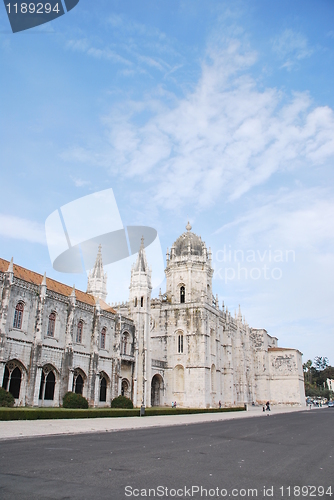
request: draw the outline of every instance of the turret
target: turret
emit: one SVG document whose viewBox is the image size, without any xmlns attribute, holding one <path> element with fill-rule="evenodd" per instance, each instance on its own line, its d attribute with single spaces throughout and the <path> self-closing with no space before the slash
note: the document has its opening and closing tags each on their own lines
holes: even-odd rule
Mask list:
<svg viewBox="0 0 334 500">
<path fill-rule="evenodd" d="M 107 296 L 107 273 L 104 273 L 102 258 L 102 248 L 99 244 L 98 252 L 95 264 L 93 270 L 90 271 L 88 277 L 87 292 L 105 301 Z"/>
<path fill-rule="evenodd" d="M 172 246 L 170 255 L 166 263 L 167 294 L 173 304 L 205 301 L 212 305 L 212 282 L 213 270 L 211 264 L 211 250 L 208 252 L 204 243 L 201 238 L 191 231 L 192 227 L 189 221 L 186 226 L 186 230 L 175 242 Z"/>
<path fill-rule="evenodd" d="M 134 387 L 134 406 L 139 406 L 143 404 L 146 406 L 151 406 L 151 395 L 150 391 L 151 373 L 150 338 L 150 307 L 152 286 L 151 283 L 151 270 L 148 265 L 144 247 L 144 240 L 142 237 L 141 244 L 136 262 L 133 266 L 131 272 L 131 277 L 129 299 L 130 314 L 135 324 L 135 364 Z"/>
</svg>

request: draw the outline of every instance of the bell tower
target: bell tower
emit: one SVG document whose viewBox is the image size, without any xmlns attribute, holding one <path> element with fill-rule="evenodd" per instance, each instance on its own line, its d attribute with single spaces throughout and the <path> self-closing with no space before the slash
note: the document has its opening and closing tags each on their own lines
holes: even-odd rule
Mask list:
<svg viewBox="0 0 334 500">
<path fill-rule="evenodd" d="M 134 406 L 146 405 L 146 407 L 151 406 L 150 395 L 151 397 L 151 365 L 150 342 L 150 307 L 152 286 L 151 285 L 151 275 L 152 271 L 148 266 L 144 246 L 144 239 L 142 238 L 137 260 L 131 271 L 131 277 L 129 299 L 130 314 L 135 324 L 136 333 L 135 334 L 135 364 L 134 387 Z"/>
<path fill-rule="evenodd" d="M 175 304 L 179 303 L 196 302 L 203 301 L 211 303 L 212 299 L 212 282 L 213 270 L 211 265 L 212 259 L 211 249 L 207 250 L 205 243 L 195 233 L 191 232 L 192 227 L 188 221 L 185 231 L 175 242 L 171 248 L 170 252 L 167 250 L 166 260 L 167 264 L 165 269 L 167 284 L 167 297 L 170 302 Z"/>
<path fill-rule="evenodd" d="M 96 297 L 100 298 L 105 301 L 107 297 L 107 273 L 104 273 L 102 258 L 102 248 L 99 244 L 98 252 L 95 264 L 93 270 L 90 271 L 88 276 L 87 293 L 89 293 Z"/>
</svg>

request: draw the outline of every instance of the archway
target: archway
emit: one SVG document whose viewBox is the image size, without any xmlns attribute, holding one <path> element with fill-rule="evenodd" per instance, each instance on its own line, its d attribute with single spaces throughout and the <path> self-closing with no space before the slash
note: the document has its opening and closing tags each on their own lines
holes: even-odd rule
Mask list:
<svg viewBox="0 0 334 500">
<path fill-rule="evenodd" d="M 151 387 L 151 405 L 152 407 L 156 406 L 160 406 L 162 403 L 163 380 L 161 376 L 162 375 L 157 374 L 152 378 Z"/>
<path fill-rule="evenodd" d="M 6 363 L 4 374 L 2 386 L 3 388 L 11 393 L 15 399 L 19 399 L 20 395 L 21 383 L 23 375 L 22 367 L 21 363 L 14 360 Z"/>
<path fill-rule="evenodd" d="M 102 374 L 100 374 L 100 390 L 99 401 L 102 402 L 106 402 L 107 396 L 107 381 L 106 377 Z"/>
<path fill-rule="evenodd" d="M 41 375 L 40 389 L 39 396 L 39 400 L 46 401 L 53 401 L 54 399 L 55 386 L 56 382 L 56 378 L 53 366 L 47 365 L 43 367 Z"/>
<path fill-rule="evenodd" d="M 78 369 L 74 370 L 73 383 L 73 387 L 72 391 L 78 394 L 79 394 L 83 395 L 85 382 L 86 380 L 86 376 L 84 372 L 79 368 Z"/>
<path fill-rule="evenodd" d="M 126 397 L 129 398 L 130 398 L 130 384 L 128 380 L 126 379 L 122 379 L 121 391 L 121 395 Z"/>
<path fill-rule="evenodd" d="M 21 382 L 21 378 L 22 374 L 21 375 L 21 371 L 17 365 L 11 374 L 9 389 L 9 393 L 10 392 L 16 400 L 17 399 L 19 398 Z"/>
</svg>

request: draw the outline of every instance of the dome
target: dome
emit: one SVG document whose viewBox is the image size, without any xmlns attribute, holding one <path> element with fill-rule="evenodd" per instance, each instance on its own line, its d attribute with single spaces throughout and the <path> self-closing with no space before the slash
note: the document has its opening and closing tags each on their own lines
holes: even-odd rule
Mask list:
<svg viewBox="0 0 334 500">
<path fill-rule="evenodd" d="M 191 226 L 188 221 L 187 227 L 186 225 L 187 232 L 183 233 L 174 243 L 175 253 L 176 256 L 179 256 L 188 254 L 188 247 L 190 246 L 191 255 L 195 255 L 202 256 L 203 254 L 203 250 L 204 244 L 199 236 L 191 232 Z"/>
</svg>

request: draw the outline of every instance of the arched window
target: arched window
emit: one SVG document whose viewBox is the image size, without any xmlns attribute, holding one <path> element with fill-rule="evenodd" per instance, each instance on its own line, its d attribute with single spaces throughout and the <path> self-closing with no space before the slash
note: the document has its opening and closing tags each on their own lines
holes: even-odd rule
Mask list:
<svg viewBox="0 0 334 500">
<path fill-rule="evenodd" d="M 41 378 L 40 389 L 39 396 L 39 400 L 43 400 L 44 395 L 45 381 L 45 374 L 43 370 L 42 371 Z"/>
<path fill-rule="evenodd" d="M 19 398 L 22 375 L 22 372 L 15 361 L 10 361 L 5 367 L 3 380 L 2 387 L 11 393 L 15 399 Z"/>
<path fill-rule="evenodd" d="M 138 297 L 135 297 L 134 302 L 134 307 L 137 307 L 137 301 L 138 303 L 137 298 Z"/>
<path fill-rule="evenodd" d="M 81 394 L 82 396 L 84 382 L 82 377 L 80 373 L 76 378 L 75 383 L 75 388 L 74 392 L 77 394 Z"/>
<path fill-rule="evenodd" d="M 39 397 L 40 400 L 53 400 L 54 398 L 54 394 L 56 379 L 53 371 L 47 367 L 45 367 L 42 371 L 40 388 Z"/>
<path fill-rule="evenodd" d="M 185 286 L 181 286 L 180 289 L 180 303 L 185 303 Z"/>
<path fill-rule="evenodd" d="M 77 327 L 76 338 L 76 343 L 81 343 L 82 341 L 83 322 L 81 319 L 78 323 Z"/>
<path fill-rule="evenodd" d="M 8 390 L 8 384 L 10 376 L 10 374 L 9 370 L 7 366 L 5 366 L 3 381 L 2 386 L 5 390 Z"/>
<path fill-rule="evenodd" d="M 47 336 L 52 337 L 54 337 L 55 329 L 56 314 L 53 311 L 49 316 L 48 328 L 47 332 Z"/>
<path fill-rule="evenodd" d="M 78 368 L 74 370 L 73 377 L 73 381 L 72 392 L 74 392 L 78 394 L 83 394 L 83 389 L 86 378 L 87 378 L 85 374 L 81 369 Z"/>
<path fill-rule="evenodd" d="M 121 349 L 121 354 L 129 354 L 128 350 L 129 338 L 129 334 L 126 332 L 122 334 Z"/>
<path fill-rule="evenodd" d="M 129 398 L 130 397 L 130 393 L 129 388 L 130 390 L 130 385 L 127 379 L 123 379 L 122 381 L 121 388 L 121 395 Z"/>
<path fill-rule="evenodd" d="M 106 341 L 106 328 L 103 328 L 100 335 L 100 347 L 101 349 L 105 349 Z"/>
<path fill-rule="evenodd" d="M 22 321 L 23 317 L 24 306 L 23 302 L 19 302 L 16 306 L 15 310 L 13 326 L 14 328 L 21 329 L 22 325 Z"/>
<path fill-rule="evenodd" d="M 48 373 L 48 374 L 46 378 L 45 390 L 44 399 L 47 400 L 53 400 L 54 398 L 55 380 L 55 376 L 52 370 Z"/>
<path fill-rule="evenodd" d="M 99 401 L 102 402 L 106 402 L 107 384 L 106 378 L 102 375 L 100 377 L 100 396 Z"/>
<path fill-rule="evenodd" d="M 178 353 L 183 353 L 183 334 L 178 334 L 177 340 L 178 344 Z"/>
<path fill-rule="evenodd" d="M 9 391 L 13 396 L 16 399 L 20 398 L 19 397 L 21 381 L 21 370 L 17 367 L 12 371 L 10 379 Z"/>
<path fill-rule="evenodd" d="M 141 307 L 143 307 L 144 303 L 144 298 L 142 295 L 141 300 Z"/>
</svg>

